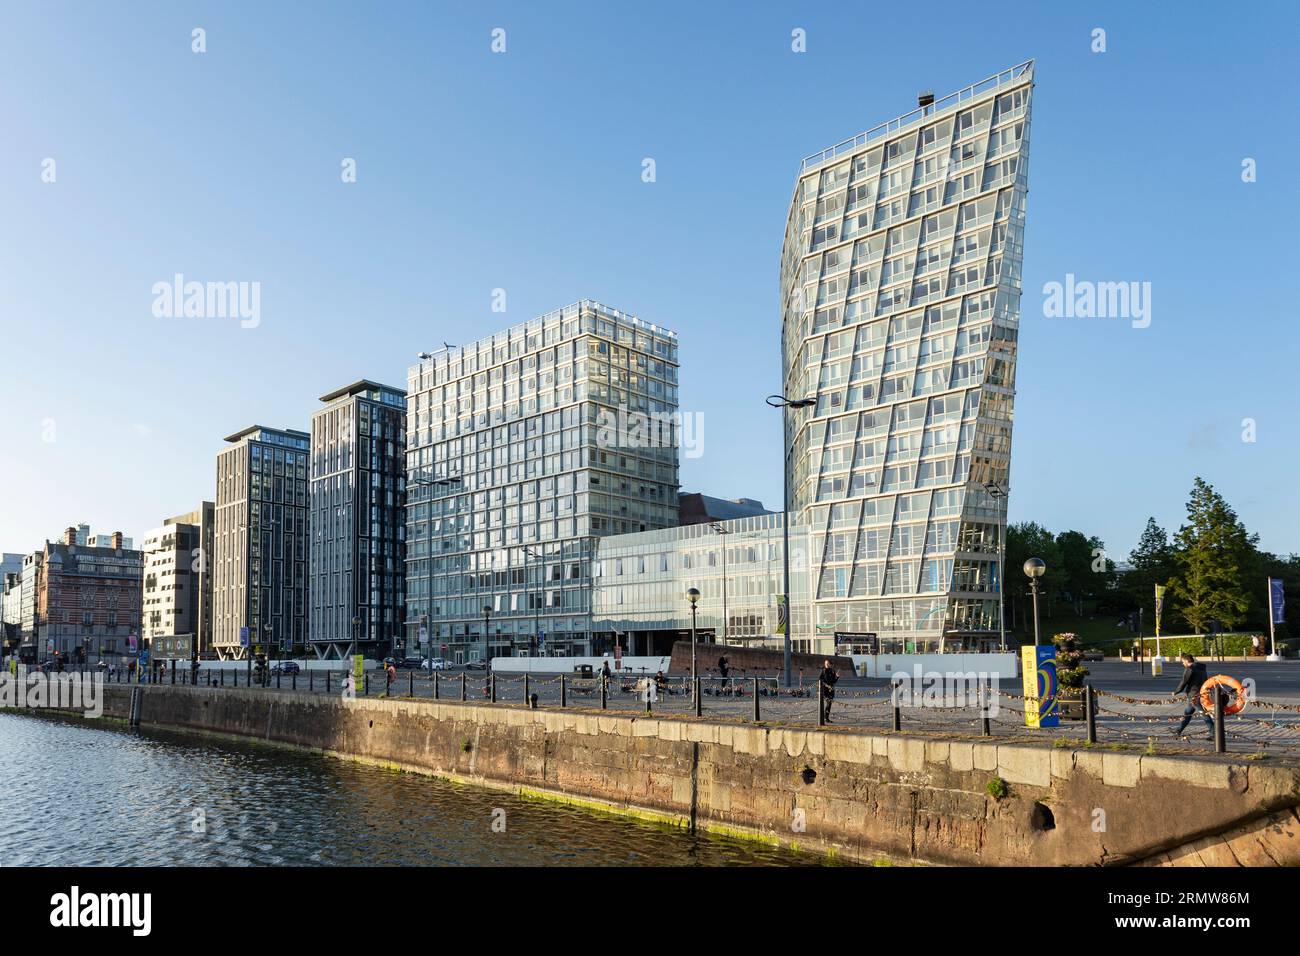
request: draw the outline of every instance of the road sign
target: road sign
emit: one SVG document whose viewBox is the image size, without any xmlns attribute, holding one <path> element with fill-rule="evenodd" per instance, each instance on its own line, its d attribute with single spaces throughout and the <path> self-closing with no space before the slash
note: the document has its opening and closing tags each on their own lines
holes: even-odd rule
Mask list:
<svg viewBox="0 0 1300 956">
<path fill-rule="evenodd" d="M 250 646 L 250 639 L 249 628 L 245 626 L 240 628 L 240 645 L 246 648 Z"/>
<path fill-rule="evenodd" d="M 544 629 L 539 631 L 538 638 L 538 645 L 539 649 L 544 647 L 546 638 L 546 633 Z"/>
</svg>

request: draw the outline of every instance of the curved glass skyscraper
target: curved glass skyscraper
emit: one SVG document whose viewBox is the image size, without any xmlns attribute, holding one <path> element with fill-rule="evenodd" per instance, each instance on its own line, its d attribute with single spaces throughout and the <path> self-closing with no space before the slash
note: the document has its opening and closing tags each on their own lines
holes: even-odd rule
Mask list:
<svg viewBox="0 0 1300 956">
<path fill-rule="evenodd" d="M 923 94 L 919 109 L 803 160 L 791 203 L 781 264 L 783 378 L 789 399 L 816 397 L 816 406 L 789 411 L 786 439 L 792 518 L 811 527 L 815 635 L 824 642 L 836 633 L 875 633 L 882 651 L 988 648 L 999 645 L 1000 566 L 1011 443 L 1033 66 L 1032 60 L 937 101 Z"/>
</svg>

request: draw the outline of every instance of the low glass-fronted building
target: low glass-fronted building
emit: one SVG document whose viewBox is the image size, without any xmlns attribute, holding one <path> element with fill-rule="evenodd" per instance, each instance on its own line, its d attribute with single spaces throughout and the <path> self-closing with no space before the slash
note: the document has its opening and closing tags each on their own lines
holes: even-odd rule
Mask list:
<svg viewBox="0 0 1300 956">
<path fill-rule="evenodd" d="M 758 646 L 782 643 L 783 563 L 782 514 L 763 515 L 610 537 L 599 541 L 593 583 L 593 626 L 601 637 L 600 650 L 609 648 L 616 637 L 624 652 L 636 656 L 667 655 L 675 640 L 689 640 L 692 616 L 686 593 L 691 587 L 701 591 L 696 610 L 697 641 Z M 808 603 L 810 538 L 807 527 L 790 527 L 792 614 L 791 642 L 795 650 L 809 650 L 812 632 Z"/>
</svg>

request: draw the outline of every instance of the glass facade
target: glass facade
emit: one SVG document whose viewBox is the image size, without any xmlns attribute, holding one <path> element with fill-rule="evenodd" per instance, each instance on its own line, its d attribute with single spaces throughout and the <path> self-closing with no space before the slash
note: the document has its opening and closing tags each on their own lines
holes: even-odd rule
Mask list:
<svg viewBox="0 0 1300 956">
<path fill-rule="evenodd" d="M 634 655 L 670 654 L 673 640 L 689 636 L 691 613 L 686 591 L 693 587 L 701 591 L 696 614 L 697 631 L 718 642 L 755 645 L 781 641 L 779 628 L 783 570 L 781 514 L 764 515 L 604 538 L 598 544 L 593 593 L 594 627 L 609 636 L 617 631 L 624 649 Z M 809 533 L 805 527 L 792 526 L 790 533 L 793 623 L 792 642 L 795 650 L 810 650 L 801 634 L 808 634 Z"/>
<path fill-rule="evenodd" d="M 425 625 L 435 654 L 463 661 L 518 652 L 583 653 L 592 650 L 591 567 L 595 538 L 677 524 L 677 341 L 674 333 L 598 303 L 585 300 L 468 345 L 443 350 L 409 369 L 407 395 L 407 646 L 416 647 L 420 628 Z"/>
<path fill-rule="evenodd" d="M 325 405 L 312 417 L 311 456 L 310 638 L 313 651 L 320 658 L 346 658 L 360 648 L 362 653 L 373 656 L 405 652 L 405 512 L 406 393 L 402 390 L 363 380 L 321 397 Z"/>
<path fill-rule="evenodd" d="M 817 402 L 787 415 L 789 508 L 811 536 L 815 628 L 824 644 L 838 631 L 878 633 L 883 650 L 920 650 L 987 645 L 999 634 L 999 562 L 1010 455 L 1033 72 L 1032 60 L 804 160 L 792 198 L 781 263 L 784 394 Z"/>
<path fill-rule="evenodd" d="M 311 436 L 303 432 L 253 426 L 225 439 L 233 445 L 217 457 L 217 496 L 215 506 L 213 580 L 213 648 L 224 660 L 247 655 L 241 644 L 241 629 L 247 627 L 251 645 L 269 652 L 276 647 L 284 655 L 305 653 L 308 616 L 307 593 L 308 461 Z"/>
</svg>

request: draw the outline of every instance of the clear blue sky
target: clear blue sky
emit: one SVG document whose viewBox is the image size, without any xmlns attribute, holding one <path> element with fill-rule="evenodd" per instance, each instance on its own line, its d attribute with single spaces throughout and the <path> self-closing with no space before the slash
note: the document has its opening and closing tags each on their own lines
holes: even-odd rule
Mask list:
<svg viewBox="0 0 1300 956">
<path fill-rule="evenodd" d="M 1212 481 L 1271 551 L 1300 550 L 1297 246 L 1296 5 L 1027 3 L 1018 15 L 1002 4 L 698 3 L 345 4 L 8 3 L 0 39 L 0 364 L 5 400 L 0 422 L 0 550 L 27 552 L 71 522 L 137 535 L 214 493 L 214 459 L 224 436 L 250 423 L 306 428 L 320 394 L 363 376 L 401 386 L 416 351 L 469 340 L 587 296 L 679 331 L 682 408 L 705 415 L 705 456 L 682 463 L 683 489 L 780 501 L 779 430 L 762 397 L 779 389 L 778 256 L 799 158 L 912 108 L 920 88 L 945 93 L 1030 57 L 1037 59 L 1011 517 L 1098 534 L 1122 558 L 1151 514 L 1176 529 L 1195 474 Z M 1042 285 L 1071 272 L 1084 279 L 1152 282 L 1152 324 L 1042 317 Z M 155 319 L 151 286 L 178 273 L 197 280 L 261 282 L 261 326 L 243 330 L 233 319 Z M 342 158 L 358 160 L 358 183 L 340 182 Z M 207 29 L 207 53 L 191 53 L 192 28 Z M 1241 183 L 1242 158 L 1258 161 L 1258 182 Z M 492 289 L 507 290 L 507 315 L 490 311 Z M 492 28 L 506 29 L 507 53 L 489 51 Z M 807 30 L 807 53 L 790 52 L 792 29 Z M 1094 27 L 1107 30 L 1107 53 L 1090 52 Z M 656 159 L 657 183 L 641 182 L 642 158 Z M 40 182 L 44 158 L 56 159 L 57 182 Z M 1257 421 L 1258 441 L 1239 440 L 1245 417 Z"/>
</svg>

